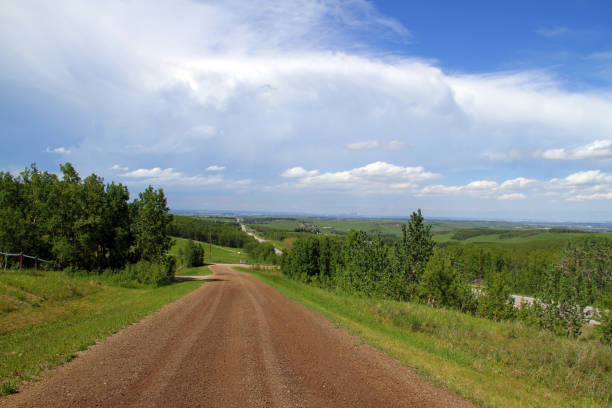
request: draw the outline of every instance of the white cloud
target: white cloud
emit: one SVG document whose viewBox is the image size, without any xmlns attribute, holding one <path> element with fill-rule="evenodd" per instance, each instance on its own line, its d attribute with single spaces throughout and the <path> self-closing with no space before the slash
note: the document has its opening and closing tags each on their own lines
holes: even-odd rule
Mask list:
<svg viewBox="0 0 612 408">
<path fill-rule="evenodd" d="M 386 150 L 398 150 L 403 148 L 407 145 L 403 142 L 394 140 L 387 143 L 382 143 L 376 140 L 374 141 L 368 141 L 352 143 L 346 144 L 345 147 L 350 150 L 375 150 L 379 149 Z"/>
<path fill-rule="evenodd" d="M 504 194 L 498 197 L 499 200 L 521 200 L 526 198 L 526 195 L 521 193 L 507 193 L 509 194 Z"/>
<path fill-rule="evenodd" d="M 45 152 L 50 153 L 56 154 L 67 155 L 71 153 L 71 150 L 64 147 L 59 147 L 51 149 L 50 147 L 47 147 L 45 151 Z"/>
<path fill-rule="evenodd" d="M 221 171 L 225 170 L 225 166 L 213 165 L 206 167 L 206 171 L 210 171 L 212 172 L 217 171 Z"/>
<path fill-rule="evenodd" d="M 535 197 L 559 197 L 566 200 L 575 201 L 606 199 L 612 192 L 612 174 L 606 173 L 599 170 L 590 170 L 573 173 L 562 179 L 556 178 L 546 181 L 522 177 L 506 180 L 500 184 L 490 180 L 481 180 L 473 181 L 465 185 L 452 186 L 438 185 L 424 186 L 415 193 L 420 196 L 437 195 L 463 195 L 482 198 L 496 197 L 501 200 L 510 200 L 527 199 L 528 193 Z M 541 188 L 548 190 L 542 192 Z"/>
<path fill-rule="evenodd" d="M 504 200 L 521 199 L 526 198 L 526 195 L 517 191 L 528 189 L 538 184 L 538 180 L 519 177 L 518 178 L 506 180 L 500 184 L 498 182 L 490 180 L 479 180 L 473 181 L 465 185 L 454 186 L 436 185 L 425 186 L 418 191 L 418 195 L 465 195 L 484 198 L 490 198 L 497 195 L 497 199 Z"/>
<path fill-rule="evenodd" d="M 544 184 L 547 189 L 552 190 L 559 191 L 566 200 L 575 201 L 594 200 L 607 199 L 612 193 L 612 174 L 604 172 L 600 170 L 589 170 L 587 171 L 580 171 L 569 175 L 563 179 L 555 178 Z"/>
<path fill-rule="evenodd" d="M 292 178 L 298 178 L 315 176 L 320 173 L 319 172 L 318 170 L 314 170 L 308 171 L 303 168 L 298 166 L 299 167 L 295 167 L 285 170 L 281 175 L 281 177 Z"/>
<path fill-rule="evenodd" d="M 123 177 L 134 179 L 140 179 L 141 182 L 151 184 L 159 184 L 163 185 L 171 183 L 173 184 L 192 185 L 207 185 L 219 183 L 223 181 L 223 178 L 219 176 L 214 176 L 206 177 L 199 175 L 191 176 L 187 176 L 170 168 L 162 169 L 158 167 L 148 169 L 139 169 L 119 175 Z"/>
<path fill-rule="evenodd" d="M 424 187 L 417 192 L 418 195 L 452 195 L 465 194 L 467 195 L 488 198 L 498 190 L 499 186 L 497 182 L 489 180 L 476 180 L 465 185 L 459 186 L 432 185 Z"/>
<path fill-rule="evenodd" d="M 117 164 L 116 164 L 111 167 L 111 170 L 117 170 L 126 171 L 130 169 L 127 167 L 123 167 Z"/>
<path fill-rule="evenodd" d="M 612 174 L 606 173 L 599 170 L 589 170 L 587 171 L 581 171 L 571 174 L 563 179 L 559 179 L 555 178 L 550 180 L 549 187 L 553 188 L 593 186 L 611 183 L 612 185 Z"/>
<path fill-rule="evenodd" d="M 577 147 L 569 152 L 562 148 L 547 150 L 543 152 L 541 156 L 546 159 L 555 160 L 575 160 L 598 159 L 605 159 L 612 158 L 612 139 L 606 139 L 602 140 L 597 140 L 589 144 Z"/>
<path fill-rule="evenodd" d="M 303 188 L 336 189 L 351 189 L 356 192 L 371 193 L 386 193 L 396 191 L 404 191 L 416 187 L 418 183 L 440 177 L 440 175 L 426 171 L 423 167 L 405 167 L 378 161 L 365 166 L 344 171 L 320 173 L 316 170 L 308 171 L 300 167 L 295 167 L 286 171 L 282 175 L 286 177 L 299 178 L 295 185 Z"/>
<path fill-rule="evenodd" d="M 539 182 L 534 179 L 530 179 L 522 177 L 519 177 L 514 179 L 508 180 L 504 182 L 500 185 L 500 189 L 506 191 L 511 190 L 509 191 L 524 189 L 533 186 Z"/>
</svg>

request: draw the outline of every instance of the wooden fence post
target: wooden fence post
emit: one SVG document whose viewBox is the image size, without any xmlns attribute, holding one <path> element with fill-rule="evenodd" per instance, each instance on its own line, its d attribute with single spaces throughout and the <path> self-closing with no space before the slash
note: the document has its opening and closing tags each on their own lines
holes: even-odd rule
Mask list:
<svg viewBox="0 0 612 408">
<path fill-rule="evenodd" d="M 35 260 L 35 271 L 37 271 L 38 258 L 36 255 Z"/>
<path fill-rule="evenodd" d="M 21 271 L 22 267 L 22 263 L 23 253 L 20 253 L 19 258 L 19 268 Z"/>
</svg>

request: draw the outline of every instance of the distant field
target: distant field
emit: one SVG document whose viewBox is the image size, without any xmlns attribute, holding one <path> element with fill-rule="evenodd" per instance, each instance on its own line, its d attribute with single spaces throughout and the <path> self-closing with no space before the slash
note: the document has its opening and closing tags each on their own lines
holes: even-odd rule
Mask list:
<svg viewBox="0 0 612 408">
<path fill-rule="evenodd" d="M 552 232 L 548 229 L 531 227 L 525 224 L 491 221 L 441 221 L 433 220 L 426 222 L 431 225 L 435 241 L 439 243 L 468 243 L 484 245 L 525 246 L 532 248 L 557 248 L 565 246 L 569 240 L 582 239 L 596 235 L 605 234 L 612 235 L 611 233 L 595 232 Z M 281 235 L 281 232 L 293 232 L 300 229 L 308 229 L 316 227 L 321 235 L 343 235 L 352 230 L 362 230 L 373 234 L 380 233 L 384 236 L 401 237 L 401 226 L 407 223 L 408 219 L 322 218 L 267 218 L 263 217 L 247 219 L 248 225 L 268 238 L 274 240 L 276 235 Z M 457 231 L 470 231 L 472 236 L 466 239 L 454 239 Z M 276 241 L 274 245 L 279 246 L 280 241 Z"/>
<path fill-rule="evenodd" d="M 281 218 L 249 223 L 247 219 L 247 224 L 252 228 L 259 231 L 270 231 L 272 230 L 292 232 L 300 228 L 307 228 L 313 226 L 318 227 L 321 234 L 325 235 L 336 234 L 345 234 L 352 230 L 363 230 L 372 233 L 379 232 L 384 235 L 396 236 L 397 237 L 401 236 L 401 225 L 406 221 L 392 220 L 354 219 L 330 219 L 314 218 L 284 219 Z"/>
<path fill-rule="evenodd" d="M 74 358 L 77 352 L 114 333 L 121 328 L 136 321 L 201 286 L 202 281 L 178 282 L 155 288 L 148 287 L 130 288 L 112 286 L 96 280 L 97 276 L 71 276 L 59 271 L 36 272 L 31 270 L 15 271 L 0 271 L 0 395 L 15 392 L 23 382 L 38 378 L 42 372 Z"/>
<path fill-rule="evenodd" d="M 194 241 L 201 243 L 205 251 L 205 263 L 209 264 L 212 263 L 240 263 L 240 259 L 247 259 L 247 254 L 240 249 L 224 247 L 210 244 L 204 242 Z M 175 241 L 175 245 L 171 248 L 170 253 L 178 257 L 178 252 L 179 248 L 187 246 L 188 239 L 178 238 L 173 238 Z M 212 246 L 212 257 L 211 259 L 210 252 Z"/>
<path fill-rule="evenodd" d="M 434 241 L 440 243 L 468 243 L 480 245 L 492 245 L 513 246 L 517 247 L 526 246 L 530 248 L 558 248 L 566 246 L 570 240 L 585 239 L 595 236 L 600 236 L 604 233 L 548 233 L 544 231 L 531 235 L 505 238 L 503 234 L 486 234 L 480 235 L 463 240 L 459 240 L 453 239 L 454 232 L 433 235 Z"/>
</svg>

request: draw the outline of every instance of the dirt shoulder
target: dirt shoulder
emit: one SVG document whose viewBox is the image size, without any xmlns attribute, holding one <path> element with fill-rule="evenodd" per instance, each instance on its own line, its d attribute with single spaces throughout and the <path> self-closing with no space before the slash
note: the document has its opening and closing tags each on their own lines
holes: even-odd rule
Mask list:
<svg viewBox="0 0 612 408">
<path fill-rule="evenodd" d="M 434 386 L 420 378 L 416 373 L 378 350 L 361 343 L 359 339 L 295 302 L 279 294 L 276 290 L 246 274 L 234 271 L 227 265 L 214 265 L 205 285 L 140 322 L 129 327 L 85 352 L 78 358 L 54 371 L 40 382 L 29 385 L 21 393 L 0 399 L 0 406 L 39 406 L 52 407 L 81 406 L 124 406 L 287 407 L 292 406 L 315 407 L 447 407 L 472 405 L 448 390 Z"/>
</svg>

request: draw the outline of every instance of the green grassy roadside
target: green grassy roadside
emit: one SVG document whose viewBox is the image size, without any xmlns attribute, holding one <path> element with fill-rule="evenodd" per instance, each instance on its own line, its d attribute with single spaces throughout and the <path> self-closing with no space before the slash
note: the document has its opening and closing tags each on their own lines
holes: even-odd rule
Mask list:
<svg viewBox="0 0 612 408">
<path fill-rule="evenodd" d="M 419 304 L 353 297 L 331 292 L 286 279 L 280 272 L 261 272 L 240 268 L 276 288 L 283 294 L 301 303 L 312 310 L 347 328 L 368 342 L 413 367 L 426 378 L 436 383 L 442 384 L 475 402 L 484 406 L 505 407 L 587 407 L 610 406 L 612 402 L 612 348 L 586 338 L 575 340 L 557 337 L 518 322 L 495 322 L 449 310 L 433 309 Z"/>
<path fill-rule="evenodd" d="M 70 276 L 62 272 L 39 272 L 25 271 L 0 271 L 0 395 L 15 392 L 22 383 L 36 379 L 47 370 L 74 358 L 76 352 L 84 349 L 116 332 L 123 327 L 137 321 L 190 292 L 202 285 L 202 281 L 178 282 L 155 288 L 151 287 L 127 288 L 108 285 L 86 276 Z"/>
</svg>

